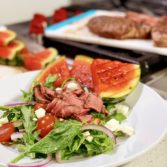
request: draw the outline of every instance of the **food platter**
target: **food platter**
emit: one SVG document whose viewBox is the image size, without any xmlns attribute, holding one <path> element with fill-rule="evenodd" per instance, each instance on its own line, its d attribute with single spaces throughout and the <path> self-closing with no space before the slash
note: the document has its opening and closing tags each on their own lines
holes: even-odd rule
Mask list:
<svg viewBox="0 0 167 167">
<path fill-rule="evenodd" d="M 140 83 L 135 91 L 128 97 L 126 102 L 131 108 L 131 112 L 128 118 L 127 123 L 135 129 L 135 134 L 129 138 L 124 142 L 119 144 L 119 145 L 115 151 L 109 154 L 105 154 L 75 161 L 66 163 L 58 164 L 55 162 L 51 162 L 49 166 L 55 166 L 63 167 L 67 167 L 72 166 L 76 167 L 81 166 L 79 167 L 86 166 L 96 167 L 105 166 L 117 166 L 123 164 L 132 160 L 152 148 L 163 138 L 167 131 L 167 111 L 166 113 L 167 107 L 166 102 L 154 91 L 146 85 Z M 8 78 L 5 78 L 0 81 L 0 101 L 1 101 L 0 105 L 2 105 L 13 102 L 18 101 L 21 94 L 20 90 L 27 90 L 32 81 L 38 72 L 30 72 L 22 74 Z M 0 167 L 6 164 L 18 154 L 16 150 L 0 145 Z"/>
<path fill-rule="evenodd" d="M 129 39 L 123 40 L 109 39 L 97 36 L 89 31 L 86 25 L 89 19 L 95 16 L 105 15 L 112 16 L 123 16 L 126 14 L 122 12 L 112 11 L 92 10 L 91 10 L 77 16 L 75 16 L 69 19 L 54 25 L 48 27 L 45 32 L 45 36 L 52 38 L 65 39 L 69 40 L 82 42 L 87 43 L 102 45 L 131 50 L 135 50 L 148 52 L 162 55 L 166 56 L 167 54 L 167 48 L 154 46 L 153 41 L 149 39 Z"/>
</svg>

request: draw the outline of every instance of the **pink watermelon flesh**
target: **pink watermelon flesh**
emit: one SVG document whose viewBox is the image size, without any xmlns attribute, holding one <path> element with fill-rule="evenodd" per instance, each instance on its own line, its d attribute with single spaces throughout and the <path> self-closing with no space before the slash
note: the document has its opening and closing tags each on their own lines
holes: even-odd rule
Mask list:
<svg viewBox="0 0 167 167">
<path fill-rule="evenodd" d="M 6 30 L 4 31 L 0 31 L 0 46 L 5 46 L 10 42 L 13 40 L 15 40 L 13 39 L 17 36 L 16 35 L 13 31 Z"/>
<path fill-rule="evenodd" d="M 24 46 L 22 42 L 16 40 L 12 42 L 7 46 L 1 46 L 0 49 L 0 58 L 5 59 L 9 59 L 9 60 L 13 59 L 18 51 L 22 50 Z"/>
</svg>

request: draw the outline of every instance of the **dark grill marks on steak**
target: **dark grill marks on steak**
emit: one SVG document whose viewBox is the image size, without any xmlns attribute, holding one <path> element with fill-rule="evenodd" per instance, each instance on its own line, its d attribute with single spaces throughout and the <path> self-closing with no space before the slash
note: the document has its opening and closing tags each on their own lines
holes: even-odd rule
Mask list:
<svg viewBox="0 0 167 167">
<path fill-rule="evenodd" d="M 154 42 L 154 45 L 160 47 L 167 47 L 167 16 L 162 16 L 159 20 L 157 24 L 153 27 L 152 32 L 152 38 Z"/>
<path fill-rule="evenodd" d="M 74 90 L 70 91 L 66 89 L 62 89 L 60 93 L 46 87 L 42 85 L 38 85 L 34 87 L 34 93 L 36 101 L 41 103 L 45 103 L 47 104 L 46 111 L 53 114 L 57 117 L 60 118 L 65 118 L 72 117 L 78 120 L 82 121 L 84 120 L 88 122 L 92 119 L 92 116 L 87 113 L 91 110 L 92 110 L 103 113 L 106 115 L 109 113 L 106 110 L 102 100 L 99 96 L 95 94 L 90 92 L 86 92 L 82 89 L 81 88 Z"/>
<path fill-rule="evenodd" d="M 87 25 L 90 31 L 100 36 L 108 38 L 119 39 L 127 39 L 138 38 L 142 39 L 144 38 L 148 38 L 151 31 L 151 29 L 149 26 L 143 25 L 140 24 L 130 19 L 128 19 L 125 17 L 120 17 L 102 16 L 98 16 L 89 20 Z"/>
</svg>

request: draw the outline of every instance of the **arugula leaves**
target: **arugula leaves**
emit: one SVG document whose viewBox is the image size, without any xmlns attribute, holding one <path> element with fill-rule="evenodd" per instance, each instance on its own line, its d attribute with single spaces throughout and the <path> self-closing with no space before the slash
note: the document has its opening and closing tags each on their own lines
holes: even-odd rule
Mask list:
<svg viewBox="0 0 167 167">
<path fill-rule="evenodd" d="M 5 111 L 0 118 L 7 117 L 10 122 L 13 122 L 21 119 L 22 117 L 22 113 L 21 115 L 20 108 L 22 107 L 18 106 L 16 107 L 6 106 L 0 106 L 0 110 L 3 111 Z"/>
<path fill-rule="evenodd" d="M 56 121 L 55 127 L 49 134 L 34 145 L 30 148 L 30 152 L 35 152 L 47 154 L 54 153 L 58 150 L 61 150 L 71 145 L 75 137 L 80 131 L 81 125 L 83 125 L 79 122 L 74 120 L 69 120 L 71 121 L 57 122 Z"/>
<path fill-rule="evenodd" d="M 119 121 L 119 123 L 120 123 L 126 119 L 127 119 L 126 116 L 121 113 L 117 113 L 117 112 L 109 116 L 105 119 L 105 123 L 112 119 L 117 119 L 115 120 Z"/>
<path fill-rule="evenodd" d="M 34 98 L 33 91 L 27 92 L 23 90 L 21 90 L 22 93 L 22 97 L 21 97 L 24 102 L 30 102 L 34 100 Z"/>
<path fill-rule="evenodd" d="M 113 150 L 113 149 L 115 145 L 111 138 L 110 138 L 105 134 L 101 132 L 92 130 L 91 129 L 90 134 L 93 138 L 92 142 L 87 141 L 85 136 L 82 134 L 78 134 L 75 138 L 72 145 L 68 147 L 67 147 L 63 150 L 61 150 L 61 157 L 63 160 L 67 160 L 72 157 L 75 156 L 80 155 L 84 156 L 88 156 L 97 155 L 103 153 L 107 153 Z"/>
<path fill-rule="evenodd" d="M 64 149 L 72 144 L 74 139 L 76 135 L 80 133 L 80 130 L 82 125 L 80 122 L 73 120 L 69 120 L 67 121 L 59 122 L 58 120 L 55 124 L 55 125 L 54 129 L 47 135 L 39 141 L 34 144 L 28 148 L 25 152 L 21 154 L 13 160 L 11 162 L 15 163 L 23 158 L 30 153 L 41 153 L 46 154 L 55 153 L 56 151 Z M 24 126 L 28 127 L 27 134 L 24 138 L 25 138 L 25 141 L 31 144 L 36 135 L 30 136 L 30 134 L 34 128 L 34 126 L 29 124 L 28 122 L 24 124 L 26 125 Z M 23 112 L 26 121 L 30 120 L 29 118 L 29 114 L 25 113 L 26 112 L 25 108 Z"/>
<path fill-rule="evenodd" d="M 32 111 L 33 113 L 32 107 L 28 106 L 23 106 L 21 109 L 21 111 L 23 115 L 23 125 L 25 130 L 25 134 L 23 136 L 23 140 L 26 147 L 30 146 L 34 144 L 39 134 L 39 132 L 34 130 L 36 129 L 36 124 L 33 120 L 33 115 Z"/>
<path fill-rule="evenodd" d="M 52 75 L 50 73 L 46 79 L 45 86 L 49 88 L 52 88 L 53 87 L 53 83 L 58 79 L 58 75 Z"/>
</svg>

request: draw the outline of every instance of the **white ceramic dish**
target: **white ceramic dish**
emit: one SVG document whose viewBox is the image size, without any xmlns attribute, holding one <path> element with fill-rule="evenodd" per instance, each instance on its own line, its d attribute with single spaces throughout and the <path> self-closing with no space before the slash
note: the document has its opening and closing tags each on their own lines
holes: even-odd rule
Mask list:
<svg viewBox="0 0 167 167">
<path fill-rule="evenodd" d="M 126 140 L 117 147 L 113 153 L 109 154 L 105 154 L 88 158 L 87 159 L 83 159 L 79 161 L 66 163 L 62 164 L 56 164 L 56 166 L 54 161 L 48 166 L 53 167 L 53 166 L 62 167 L 106 167 L 117 166 L 128 162 L 132 160 L 138 156 L 144 153 L 156 145 L 163 137 L 167 131 L 167 106 L 165 101 L 154 91 L 150 88 L 142 84 L 139 84 L 136 90 L 127 98 L 127 102 L 132 109 L 131 113 L 128 118 L 128 124 L 132 126 L 135 130 L 135 134 L 131 137 Z M 31 82 L 38 72 L 28 72 L 30 73 L 20 74 L 13 77 L 1 79 L 0 82 L 0 105 L 13 102 L 18 100 L 21 94 L 20 89 L 27 90 Z M 0 166 L 2 166 L 9 162 L 12 159 L 17 156 L 18 152 L 12 148 L 8 148 L 0 144 Z"/>
<path fill-rule="evenodd" d="M 95 44 L 108 46 L 125 49 L 134 50 L 144 51 L 147 52 L 154 53 L 162 55 L 167 56 L 167 48 L 157 47 L 155 47 L 152 40 L 148 39 L 149 40 L 145 39 L 144 40 L 140 39 L 131 39 L 123 40 L 109 39 L 97 36 L 96 34 L 91 33 L 88 29 L 86 25 L 89 19 L 95 16 L 103 15 L 118 16 L 124 16 L 125 14 L 126 13 L 111 11 L 91 10 L 89 11 L 84 13 L 78 16 L 76 16 L 65 21 L 51 26 L 47 28 L 45 32 L 45 36 L 52 38 L 56 38 L 65 39 L 82 42 L 91 43 Z"/>
</svg>

